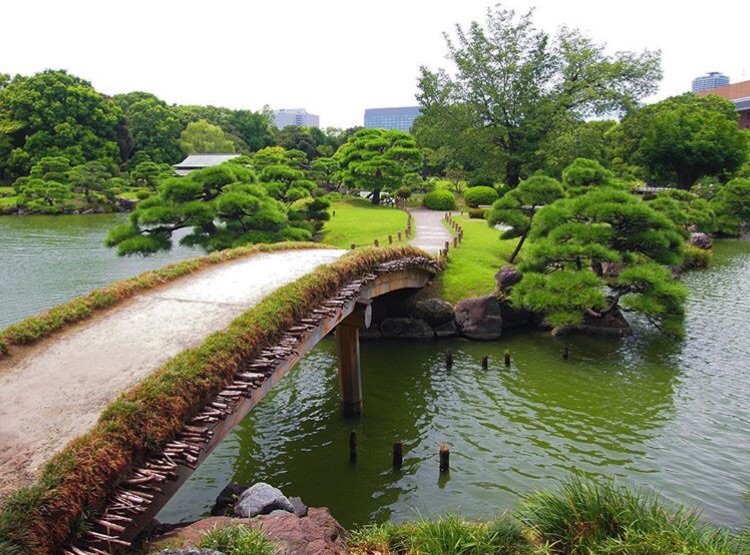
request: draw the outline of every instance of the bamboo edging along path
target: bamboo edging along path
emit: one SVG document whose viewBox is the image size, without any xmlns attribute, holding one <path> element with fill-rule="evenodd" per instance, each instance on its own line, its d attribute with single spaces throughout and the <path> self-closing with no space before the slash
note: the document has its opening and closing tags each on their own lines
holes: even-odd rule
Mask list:
<svg viewBox="0 0 750 555">
<path fill-rule="evenodd" d="M 382 246 L 379 238 L 375 238 L 371 243 L 358 244 L 352 243 L 349 249 L 354 250 L 361 247 L 371 247 L 373 246 L 377 248 L 383 246 L 392 246 L 396 242 L 400 243 L 404 240 L 411 238 L 413 217 L 411 213 L 404 209 L 400 209 L 407 214 L 407 224 L 405 230 L 397 232 L 395 240 L 393 234 L 389 234 L 387 237 L 387 244 L 384 240 Z"/>
</svg>

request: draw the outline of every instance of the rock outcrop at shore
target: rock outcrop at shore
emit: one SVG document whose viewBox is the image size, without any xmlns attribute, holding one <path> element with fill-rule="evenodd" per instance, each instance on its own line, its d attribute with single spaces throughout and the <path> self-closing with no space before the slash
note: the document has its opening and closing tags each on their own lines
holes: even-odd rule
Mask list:
<svg viewBox="0 0 750 555">
<path fill-rule="evenodd" d="M 455 314 L 456 322 L 461 334 L 469 339 L 482 341 L 495 340 L 501 337 L 503 329 L 502 313 L 499 300 L 494 294 L 489 296 L 473 298 L 462 300 L 456 305 Z"/>
</svg>

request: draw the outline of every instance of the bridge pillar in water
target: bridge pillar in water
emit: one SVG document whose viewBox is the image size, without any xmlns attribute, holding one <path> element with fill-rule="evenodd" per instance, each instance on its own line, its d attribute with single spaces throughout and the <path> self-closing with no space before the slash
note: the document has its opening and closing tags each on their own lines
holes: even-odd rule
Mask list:
<svg viewBox="0 0 750 555">
<path fill-rule="evenodd" d="M 346 318 L 338 324 L 335 335 L 338 359 L 339 383 L 342 411 L 345 416 L 353 416 L 362 414 L 363 397 L 362 393 L 359 336 L 359 331 L 362 326 L 369 328 L 371 317 L 371 307 L 369 303 L 358 303 L 354 311 Z"/>
</svg>

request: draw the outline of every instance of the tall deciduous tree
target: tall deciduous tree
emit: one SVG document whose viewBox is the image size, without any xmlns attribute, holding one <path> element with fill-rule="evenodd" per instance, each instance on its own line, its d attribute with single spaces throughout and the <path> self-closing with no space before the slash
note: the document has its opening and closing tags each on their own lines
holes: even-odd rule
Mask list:
<svg viewBox="0 0 750 555">
<path fill-rule="evenodd" d="M 0 142 L 0 173 L 8 177 L 26 175 L 35 162 L 47 156 L 66 156 L 74 166 L 90 160 L 107 158 L 116 161 L 121 161 L 130 141 L 121 109 L 110 99 L 97 92 L 88 82 L 62 71 L 48 70 L 30 77 L 18 76 L 0 90 L 0 137 L 5 137 Z"/>
<path fill-rule="evenodd" d="M 345 183 L 372 192 L 372 204 L 379 204 L 381 191 L 398 188 L 407 174 L 417 171 L 421 163 L 421 154 L 412 135 L 401 131 L 376 129 L 363 129 L 353 134 L 335 155 L 340 164 L 342 176 Z"/>
<path fill-rule="evenodd" d="M 130 132 L 134 140 L 134 150 L 129 157 L 134 159 L 133 165 L 148 160 L 158 164 L 163 163 L 174 164 L 181 160 L 184 155 L 179 143 L 181 130 L 185 127 L 174 109 L 152 94 L 140 92 L 133 92 L 113 97 L 114 101 L 121 107 L 125 114 Z"/>
<path fill-rule="evenodd" d="M 199 153 L 233 153 L 236 151 L 234 143 L 231 140 L 219 126 L 212 124 L 205 120 L 199 120 L 201 121 L 189 123 L 180 136 L 180 145 L 183 151 L 188 154 Z"/>
<path fill-rule="evenodd" d="M 506 183 L 513 188 L 520 182 L 525 166 L 533 165 L 533 158 L 540 145 L 562 126 L 589 114 L 632 109 L 640 99 L 654 92 L 661 75 L 659 52 L 645 51 L 640 54 L 621 52 L 610 55 L 603 48 L 577 30 L 562 28 L 555 37 L 535 27 L 531 12 L 519 16 L 499 6 L 488 10 L 486 26 L 473 21 L 467 29 L 457 26 L 455 40 L 446 35 L 449 56 L 458 68 L 454 76 L 443 70 L 421 69 L 418 98 L 423 107 L 423 119 L 459 120 L 462 127 L 487 129 L 490 140 L 502 150 L 505 158 Z M 467 111 L 456 118 L 456 110 Z"/>
<path fill-rule="evenodd" d="M 618 156 L 637 164 L 645 166 L 653 179 L 665 184 L 674 184 L 683 189 L 690 189 L 702 176 L 730 174 L 740 168 L 748 157 L 748 134 L 738 128 L 738 114 L 732 102 L 714 95 L 702 97 L 688 93 L 641 108 L 625 117 L 618 129 L 613 132 Z"/>
</svg>

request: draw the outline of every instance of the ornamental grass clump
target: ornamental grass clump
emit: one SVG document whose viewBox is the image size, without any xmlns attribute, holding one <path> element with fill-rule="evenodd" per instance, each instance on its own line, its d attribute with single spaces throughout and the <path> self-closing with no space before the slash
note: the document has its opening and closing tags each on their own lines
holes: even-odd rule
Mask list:
<svg viewBox="0 0 750 555">
<path fill-rule="evenodd" d="M 278 550 L 277 544 L 268 540 L 262 532 L 242 525 L 216 527 L 201 539 L 196 547 L 218 551 L 226 555 L 275 555 Z"/>
</svg>

